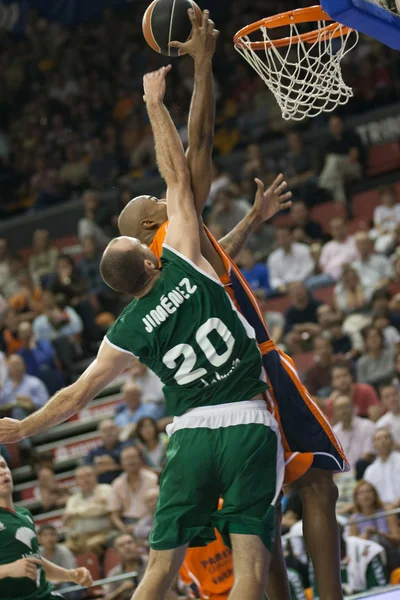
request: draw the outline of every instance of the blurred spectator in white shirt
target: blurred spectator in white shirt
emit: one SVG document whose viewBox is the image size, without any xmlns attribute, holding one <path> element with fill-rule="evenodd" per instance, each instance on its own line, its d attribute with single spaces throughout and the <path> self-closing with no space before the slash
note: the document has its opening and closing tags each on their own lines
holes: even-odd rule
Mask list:
<svg viewBox="0 0 400 600">
<path fill-rule="evenodd" d="M 159 487 L 155 487 L 148 490 L 145 496 L 145 501 L 147 509 L 146 515 L 140 519 L 137 523 L 134 528 L 134 536 L 142 540 L 148 540 L 151 531 L 153 527 L 154 521 L 154 516 L 158 499 L 159 493 Z"/>
<path fill-rule="evenodd" d="M 348 315 L 366 308 L 369 297 L 368 289 L 362 283 L 358 272 L 350 265 L 346 264 L 343 268 L 342 275 L 339 282 L 336 285 L 334 289 L 334 296 L 335 308 L 346 315 Z"/>
<path fill-rule="evenodd" d="M 288 284 L 297 281 L 304 281 L 311 275 L 314 269 L 314 262 L 311 256 L 309 247 L 307 245 L 294 242 L 290 228 L 281 226 L 277 230 L 277 242 L 278 248 L 271 253 L 267 261 L 270 277 L 271 288 L 285 294 L 288 290 Z"/>
<path fill-rule="evenodd" d="M 377 421 L 376 426 L 377 429 L 385 428 L 390 432 L 393 438 L 396 450 L 400 450 L 400 392 L 394 383 L 387 383 L 380 386 L 380 397 L 383 404 L 388 412 Z"/>
<path fill-rule="evenodd" d="M 382 287 L 388 284 L 392 274 L 392 268 L 389 259 L 385 256 L 373 253 L 373 243 L 367 232 L 358 232 L 355 236 L 356 247 L 360 258 L 354 261 L 352 265 L 359 275 L 364 286 L 371 289 Z"/>
<path fill-rule="evenodd" d="M 68 500 L 64 515 L 64 521 L 67 539 L 66 544 L 73 553 L 77 554 L 88 551 L 98 554 L 102 552 L 112 528 L 112 523 L 110 517 L 110 510 L 108 506 L 111 494 L 111 486 L 106 484 L 98 484 L 95 469 L 91 466 L 87 465 L 77 468 L 76 473 L 76 481 L 79 491 L 73 494 Z"/>
<path fill-rule="evenodd" d="M 400 223 L 400 204 L 397 200 L 395 188 L 388 186 L 381 189 L 379 196 L 380 203 L 375 209 L 373 219 L 374 229 L 370 232 L 375 241 L 375 247 L 377 252 L 387 253 L 392 244 L 393 234 L 396 228 Z"/>
<path fill-rule="evenodd" d="M 131 534 L 127 533 L 122 533 L 115 538 L 113 545 L 119 556 L 121 562 L 104 575 L 108 577 L 113 577 L 128 573 L 136 574 L 130 579 L 126 579 L 109 583 L 104 586 L 105 600 L 130 600 L 133 594 L 143 577 L 146 565 L 146 562 L 141 554 L 141 549 Z"/>
<path fill-rule="evenodd" d="M 394 442 L 391 434 L 387 429 L 381 428 L 376 431 L 374 437 L 374 446 L 377 456 L 376 460 L 367 468 L 364 475 L 364 479 L 374 485 L 385 504 L 393 504 L 400 501 L 400 452 L 394 451 Z"/>
<path fill-rule="evenodd" d="M 148 490 L 157 486 L 158 478 L 156 474 L 145 468 L 144 462 L 139 450 L 133 446 L 127 446 L 121 453 L 121 465 L 123 469 L 123 473 L 112 483 L 112 492 L 108 504 L 114 526 L 123 533 L 132 533 L 134 529 L 134 525 L 138 520 L 147 515 L 148 509 L 146 502 L 146 495 Z"/>
<path fill-rule="evenodd" d="M 360 459 L 370 460 L 374 454 L 373 443 L 373 438 L 375 430 L 375 423 L 367 419 L 359 417 L 355 415 L 353 402 L 349 396 L 338 396 L 333 402 L 336 423 L 333 428 L 334 431 L 338 437 L 351 468 L 354 470 L 357 462 Z"/>
<path fill-rule="evenodd" d="M 320 265 L 324 273 L 330 277 L 332 281 L 336 281 L 341 277 L 342 271 L 344 265 L 358 259 L 358 252 L 353 238 L 348 236 L 347 231 L 347 225 L 345 221 L 342 217 L 336 217 L 330 220 L 330 232 L 333 239 L 326 243 L 323 247 L 320 259 Z"/>
<path fill-rule="evenodd" d="M 33 328 L 35 336 L 38 340 L 45 340 L 50 341 L 62 337 L 71 337 L 73 338 L 83 332 L 83 323 L 80 317 L 73 307 L 66 305 L 66 297 L 62 294 L 54 294 L 49 290 L 43 291 L 43 302 L 44 310 L 42 314 L 35 318 L 33 322 Z"/>
<path fill-rule="evenodd" d="M 142 402 L 164 403 L 163 385 L 158 376 L 145 365 L 135 358 L 133 361 L 133 365 L 130 372 L 132 380 L 136 386 L 140 388 L 142 392 Z"/>
<path fill-rule="evenodd" d="M 39 484 L 35 489 L 35 498 L 40 501 L 42 507 L 46 512 L 64 506 L 69 498 L 69 490 L 64 486 L 60 485 L 55 476 L 54 471 L 49 467 L 43 466 L 39 468 L 38 479 Z"/>
<path fill-rule="evenodd" d="M 58 250 L 50 246 L 48 230 L 39 229 L 34 232 L 32 246 L 33 252 L 29 260 L 29 271 L 31 276 L 37 285 L 43 284 L 43 278 L 44 278 L 55 273 L 58 254 Z"/>
</svg>

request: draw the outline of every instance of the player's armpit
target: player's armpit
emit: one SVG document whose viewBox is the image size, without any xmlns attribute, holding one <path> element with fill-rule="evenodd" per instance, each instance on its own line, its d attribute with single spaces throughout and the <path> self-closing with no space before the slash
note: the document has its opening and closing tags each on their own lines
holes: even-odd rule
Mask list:
<svg viewBox="0 0 400 600">
<path fill-rule="evenodd" d="M 0 419 L 0 441 L 8 443 L 20 440 L 50 428 L 65 421 L 89 403 L 107 385 L 123 370 L 128 367 L 133 358 L 133 355 L 113 347 L 108 342 L 103 342 L 96 358 L 76 382 L 55 394 L 45 406 L 25 419 L 11 424 L 11 419 Z"/>
</svg>

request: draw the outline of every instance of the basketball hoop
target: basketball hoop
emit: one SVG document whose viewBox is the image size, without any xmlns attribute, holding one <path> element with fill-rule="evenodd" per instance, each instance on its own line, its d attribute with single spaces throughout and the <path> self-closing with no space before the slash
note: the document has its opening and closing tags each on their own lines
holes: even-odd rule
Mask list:
<svg viewBox="0 0 400 600">
<path fill-rule="evenodd" d="M 354 48 L 358 40 L 358 33 L 350 28 L 333 21 L 320 5 L 283 13 L 260 20 L 241 29 L 234 37 L 235 48 L 256 71 L 276 98 L 284 119 L 298 121 L 308 117 L 315 117 L 323 112 L 332 112 L 337 106 L 346 104 L 353 95 L 352 89 L 346 85 L 342 77 L 341 62 L 345 55 Z M 288 25 L 289 36 L 279 39 L 271 39 L 269 30 Z M 298 24 L 316 22 L 318 27 L 311 32 L 300 33 Z M 260 29 L 263 41 L 252 41 L 249 36 Z"/>
</svg>

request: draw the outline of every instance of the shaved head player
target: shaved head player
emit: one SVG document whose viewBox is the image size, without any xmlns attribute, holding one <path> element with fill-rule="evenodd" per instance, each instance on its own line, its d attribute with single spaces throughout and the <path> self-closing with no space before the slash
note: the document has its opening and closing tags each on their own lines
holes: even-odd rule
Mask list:
<svg viewBox="0 0 400 600">
<path fill-rule="evenodd" d="M 168 67 L 144 76 L 145 99 L 154 137 L 159 168 L 167 184 L 167 208 L 169 223 L 161 258 L 161 267 L 149 248 L 137 239 L 124 236 L 110 242 L 102 257 L 101 272 L 104 280 L 117 291 L 135 296 L 109 331 L 94 363 L 76 383 L 57 394 L 44 408 L 21 422 L 6 418 L 0 422 L 0 440 L 8 428 L 13 439 L 24 437 L 60 422 L 85 404 L 136 356 L 162 379 L 168 412 L 175 417 L 168 431 L 170 437 L 153 528 L 150 538 L 151 552 L 146 573 L 133 597 L 138 600 L 159 600 L 164 598 L 183 561 L 188 544 L 201 545 L 215 538 L 213 529 L 217 527 L 226 542 L 232 545 L 235 583 L 229 597 L 233 600 L 262 600 L 266 586 L 275 530 L 275 507 L 283 482 L 284 462 L 278 425 L 261 397 L 267 386 L 262 377 L 262 361 L 253 330 L 235 308 L 213 268 L 201 254 L 198 221 L 194 205 L 189 168 L 178 133 L 163 103 Z M 224 496 L 224 507 L 218 511 L 219 496 Z"/>
<path fill-rule="evenodd" d="M 216 271 L 233 301 L 255 330 L 260 349 L 263 355 L 263 363 L 270 387 L 266 399 L 271 410 L 278 416 L 286 457 L 286 482 L 293 481 L 302 499 L 303 511 L 304 537 L 312 559 L 321 600 L 341 600 L 339 536 L 335 513 L 337 490 L 332 478 L 333 472 L 348 470 L 349 466 L 340 444 L 325 417 L 302 384 L 289 357 L 276 348 L 268 333 L 257 299 L 232 259 L 242 247 L 247 237 L 264 219 L 269 219 L 278 209 L 290 206 L 290 194 L 286 193 L 283 177 L 279 177 L 265 194 L 260 181 L 254 210 L 229 234 L 218 243 L 202 226 L 201 215 L 210 190 L 212 169 L 211 160 L 214 118 L 211 58 L 213 50 L 212 39 L 196 26 L 192 15 L 194 35 L 187 43 L 178 45 L 195 59 L 195 86 L 188 126 L 189 136 L 188 161 L 196 209 L 200 226 L 201 251 Z M 162 246 L 168 227 L 165 202 L 152 197 L 142 196 L 130 202 L 120 216 L 119 225 L 121 234 L 135 236 L 148 245 L 157 256 L 161 256 Z M 269 580 L 268 600 L 291 600 L 280 542 L 280 527 L 278 518 L 274 551 Z"/>
</svg>

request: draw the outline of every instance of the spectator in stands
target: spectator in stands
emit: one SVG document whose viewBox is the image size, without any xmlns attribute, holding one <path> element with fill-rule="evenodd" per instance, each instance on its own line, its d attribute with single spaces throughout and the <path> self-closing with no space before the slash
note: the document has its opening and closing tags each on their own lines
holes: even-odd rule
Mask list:
<svg viewBox="0 0 400 600">
<path fill-rule="evenodd" d="M 377 429 L 374 436 L 374 446 L 377 457 L 375 461 L 367 468 L 364 475 L 364 479 L 374 485 L 379 492 L 383 502 L 386 504 L 392 504 L 400 502 L 400 453 L 394 449 L 394 444 L 393 437 L 387 429 Z"/>
<path fill-rule="evenodd" d="M 335 308 L 346 315 L 361 311 L 366 308 L 369 290 L 362 283 L 358 273 L 351 265 L 347 264 L 343 266 L 342 274 L 340 280 L 336 285 L 334 290 L 335 300 Z"/>
<path fill-rule="evenodd" d="M 325 237 L 320 223 L 311 219 L 309 211 L 305 203 L 301 201 L 298 201 L 293 203 L 290 213 L 292 223 L 293 235 L 295 241 L 300 243 L 311 244 L 314 242 L 321 242 Z"/>
<path fill-rule="evenodd" d="M 282 523 L 283 533 L 287 533 L 293 525 L 302 519 L 302 504 L 301 499 L 297 491 L 290 484 L 285 487 L 284 495 L 282 499 Z"/>
<path fill-rule="evenodd" d="M 66 148 L 66 158 L 60 170 L 60 176 L 61 180 L 66 186 L 69 192 L 82 192 L 84 186 L 88 185 L 89 173 L 88 164 L 79 146 L 76 142 L 70 142 Z"/>
<path fill-rule="evenodd" d="M 159 494 L 159 487 L 155 487 L 150 489 L 146 493 L 145 497 L 146 511 L 147 509 L 146 515 L 139 520 L 134 527 L 134 534 L 136 538 L 147 541 L 154 524 L 154 517 Z"/>
<path fill-rule="evenodd" d="M 244 276 L 259 299 L 265 299 L 271 291 L 271 286 L 270 286 L 268 269 L 264 263 L 256 258 L 256 254 L 249 248 L 244 248 L 240 253 L 237 261 Z"/>
<path fill-rule="evenodd" d="M 373 316 L 372 326 L 380 330 L 383 335 L 384 339 L 384 344 L 386 348 L 395 348 L 400 342 L 400 334 L 398 329 L 393 325 L 391 325 L 391 315 L 389 310 L 383 310 L 381 309 L 376 311 Z"/>
<path fill-rule="evenodd" d="M 67 305 L 66 298 L 63 294 L 54 295 L 51 291 L 47 290 L 43 294 L 43 300 L 44 312 L 33 321 L 33 328 L 35 336 L 38 340 L 54 340 L 61 337 L 67 337 L 76 342 L 76 336 L 81 334 L 83 330 L 83 324 L 81 318 L 75 310 L 75 309 Z"/>
<path fill-rule="evenodd" d="M 130 372 L 133 383 L 142 390 L 142 401 L 145 403 L 149 402 L 159 404 L 164 404 L 163 386 L 161 380 L 145 365 L 135 358 L 133 360 L 133 365 Z"/>
<path fill-rule="evenodd" d="M 116 537 L 113 544 L 119 556 L 121 562 L 105 575 L 109 578 L 128 573 L 136 573 L 131 579 L 126 579 L 122 581 L 118 581 L 104 585 L 105 600 L 130 600 L 133 593 L 142 579 L 145 570 L 146 564 L 141 555 L 140 550 L 133 536 L 128 533 L 122 533 Z"/>
<path fill-rule="evenodd" d="M 23 359 L 17 355 L 12 355 L 8 361 L 8 376 L 0 393 L 0 405 L 3 410 L 10 411 L 12 418 L 21 420 L 33 411 L 42 407 L 49 399 L 49 395 L 43 383 L 36 377 L 26 374 L 26 368 Z"/>
<path fill-rule="evenodd" d="M 0 350 L 0 389 L 2 389 L 8 376 L 7 360 L 6 355 L 2 352 Z"/>
<path fill-rule="evenodd" d="M 56 565 L 67 570 L 77 568 L 77 563 L 75 557 L 66 545 L 58 543 L 59 537 L 56 528 L 50 524 L 44 524 L 39 528 L 38 535 L 40 555 L 45 559 L 50 561 Z M 70 586 L 70 583 L 65 583 L 61 584 L 53 583 L 54 589 L 62 591 L 62 589 Z M 81 598 L 81 594 L 73 596 L 74 600 L 77 600 Z"/>
<path fill-rule="evenodd" d="M 19 291 L 9 299 L 9 304 L 13 307 L 23 320 L 32 320 L 41 313 L 43 309 L 42 296 L 43 293 L 41 288 L 35 284 L 31 277 L 27 274 L 20 276 L 18 281 L 19 285 Z"/>
<path fill-rule="evenodd" d="M 14 354 L 22 348 L 22 342 L 19 338 L 18 330 L 19 320 L 16 312 L 14 308 L 8 307 L 3 316 L 3 325 L 1 329 L 1 348 L 7 356 Z"/>
<path fill-rule="evenodd" d="M 304 281 L 313 273 L 314 265 L 308 245 L 293 242 L 293 237 L 289 227 L 281 227 L 277 228 L 277 242 L 278 248 L 271 253 L 268 259 L 268 267 L 270 275 L 271 288 L 281 293 L 287 293 L 289 284 L 295 281 Z"/>
<path fill-rule="evenodd" d="M 392 257 L 391 261 L 392 269 L 390 289 L 393 289 L 397 294 L 400 290 L 400 251 L 396 250 Z"/>
<path fill-rule="evenodd" d="M 111 531 L 112 527 L 108 505 L 110 500 L 112 491 L 111 486 L 97 483 L 95 470 L 92 466 L 87 465 L 77 468 L 76 473 L 76 481 L 79 491 L 73 494 L 68 500 L 64 516 L 64 523 L 66 530 L 66 545 L 75 554 L 89 551 L 99 554 L 103 551 Z"/>
<path fill-rule="evenodd" d="M 23 345 L 21 349 L 17 352 L 24 360 L 27 374 L 37 377 L 44 383 L 50 395 L 54 394 L 65 385 L 57 363 L 56 353 L 50 341 L 44 340 L 37 340 L 34 334 L 32 324 L 28 321 L 23 321 L 19 324 L 18 333 Z"/>
<path fill-rule="evenodd" d="M 400 543 L 400 534 L 396 515 L 385 515 L 382 501 L 377 490 L 370 482 L 360 480 L 355 488 L 353 496 L 354 500 L 354 511 L 350 520 L 349 535 L 360 537 L 366 540 L 371 540 L 379 544 L 385 548 L 386 552 L 389 573 L 400 565 L 400 553 L 395 549 Z"/>
<path fill-rule="evenodd" d="M 292 304 L 287 310 L 285 314 L 285 325 L 286 343 L 291 353 L 301 352 L 303 347 L 303 342 L 308 341 L 311 335 L 316 333 L 320 330 L 317 324 L 317 310 L 321 303 L 317 300 L 315 300 L 301 281 L 294 281 L 289 286 L 289 293 Z"/>
<path fill-rule="evenodd" d="M 367 289 L 372 290 L 386 286 L 389 282 L 392 272 L 390 262 L 385 256 L 373 253 L 373 244 L 367 232 L 358 232 L 355 236 L 356 247 L 360 258 L 352 263 L 353 268 L 358 272 L 362 283 Z"/>
<path fill-rule="evenodd" d="M 53 469 L 45 466 L 41 466 L 38 472 L 38 480 L 39 484 L 35 489 L 35 498 L 41 503 L 42 507 L 46 512 L 57 508 L 64 507 L 70 495 L 68 488 L 59 484 L 55 476 Z"/>
<path fill-rule="evenodd" d="M 33 235 L 32 254 L 29 260 L 29 271 L 35 283 L 44 286 L 49 277 L 55 273 L 58 254 L 58 250 L 50 245 L 48 231 L 44 229 L 37 229 Z"/>
<path fill-rule="evenodd" d="M 102 254 L 97 245 L 95 237 L 91 236 L 81 239 L 83 256 L 78 263 L 78 269 L 82 278 L 86 283 L 88 290 L 90 294 L 97 295 L 109 290 L 108 286 L 104 282 L 101 277 L 99 267 Z"/>
<path fill-rule="evenodd" d="M 87 237 L 94 237 L 97 243 L 100 247 L 104 247 L 108 242 L 110 238 L 106 233 L 105 229 L 110 222 L 110 216 L 109 212 L 100 202 L 96 191 L 88 190 L 83 194 L 84 212 L 85 217 L 78 222 L 78 237 L 81 240 Z"/>
<path fill-rule="evenodd" d="M 323 247 L 320 260 L 320 264 L 324 274 L 327 276 L 327 281 L 334 282 L 339 280 L 342 274 L 343 266 L 358 259 L 358 254 L 354 239 L 347 234 L 347 226 L 345 220 L 341 217 L 336 217 L 330 220 L 330 232 L 333 239 L 326 243 Z"/>
<path fill-rule="evenodd" d="M 246 200 L 239 198 L 239 192 L 235 186 L 232 183 L 228 188 L 224 188 L 217 192 L 216 197 L 208 218 L 209 224 L 213 227 L 217 225 L 221 226 L 225 234 L 232 230 L 248 213 L 251 208 L 250 204 Z"/>
<path fill-rule="evenodd" d="M 372 237 L 375 241 L 375 248 L 377 252 L 382 253 L 388 252 L 392 246 L 393 242 L 393 233 L 400 224 L 400 204 L 397 199 L 395 188 L 390 186 L 379 189 L 379 200 L 380 204 L 375 208 L 373 219 L 374 228 L 371 232 Z"/>
<path fill-rule="evenodd" d="M 168 442 L 167 434 L 159 432 L 156 421 L 150 417 L 143 417 L 138 421 L 136 429 L 136 437 L 139 443 L 138 444 L 143 454 L 146 463 L 150 468 L 156 472 L 160 472 L 164 466 L 166 457 L 166 453 Z"/>
<path fill-rule="evenodd" d="M 6 282 L 3 286 L 2 291 L 6 300 L 18 294 L 20 287 L 20 278 L 26 274 L 26 270 L 25 263 L 22 257 L 18 254 L 14 254 L 13 256 L 10 256 L 9 265 L 9 275 Z"/>
<path fill-rule="evenodd" d="M 123 387 L 122 392 L 122 403 L 115 417 L 115 422 L 117 426 L 121 428 L 130 425 L 135 424 L 143 417 L 151 417 L 156 421 L 163 416 L 164 411 L 156 404 L 152 402 L 142 403 L 142 391 L 140 387 L 131 382 L 127 382 Z"/>
<path fill-rule="evenodd" d="M 2 290 L 3 286 L 7 281 L 9 274 L 9 269 L 10 253 L 7 240 L 3 238 L 0 238 L 0 290 Z"/>
<path fill-rule="evenodd" d="M 348 396 L 339 396 L 335 398 L 333 405 L 335 421 L 336 423 L 333 428 L 342 446 L 351 468 L 355 471 L 357 462 L 361 459 L 368 462 L 369 465 L 372 460 L 374 454 L 373 443 L 373 438 L 375 430 L 375 424 L 368 419 L 362 418 L 355 414 L 353 400 Z"/>
<path fill-rule="evenodd" d="M 45 157 L 41 156 L 36 159 L 35 171 L 30 182 L 30 192 L 35 195 L 35 199 L 34 210 L 42 210 L 61 202 L 64 197 L 64 188 L 57 169 L 50 167 Z"/>
<path fill-rule="evenodd" d="M 289 149 L 280 162 L 280 169 L 285 175 L 288 186 L 293 192 L 294 196 L 300 197 L 306 201 L 311 201 L 315 195 L 317 184 L 317 176 L 311 151 L 304 147 L 303 141 L 301 136 L 296 130 L 289 130 L 286 135 L 287 144 Z"/>
<path fill-rule="evenodd" d="M 121 451 L 121 464 L 124 472 L 112 483 L 112 492 L 110 497 L 108 506 L 111 513 L 112 524 L 120 531 L 124 533 L 132 533 L 134 529 L 134 525 L 138 520 L 147 515 L 148 508 L 145 500 L 148 490 L 155 487 L 158 482 L 157 475 L 144 467 L 144 461 L 139 449 L 133 446 L 128 446 Z"/>
<path fill-rule="evenodd" d="M 354 358 L 357 354 L 357 350 L 353 348 L 353 343 L 351 338 L 343 329 L 343 317 L 340 313 L 331 311 L 328 317 L 323 324 L 324 328 L 327 332 L 331 340 L 334 354 L 336 355 L 341 354 L 347 359 Z"/>
<path fill-rule="evenodd" d="M 312 395 L 316 395 L 320 397 L 327 397 L 332 392 L 331 381 L 331 371 L 332 367 L 335 363 L 333 348 L 332 343 L 328 337 L 324 334 L 320 334 L 314 338 L 313 343 L 314 356 L 313 357 L 313 364 L 309 367 L 305 373 L 305 383 L 309 391 Z"/>
<path fill-rule="evenodd" d="M 98 430 L 102 441 L 101 445 L 89 451 L 85 459 L 85 464 L 95 465 L 99 483 L 104 483 L 111 484 L 113 480 L 121 474 L 120 455 L 123 445 L 119 440 L 118 435 L 118 428 L 112 419 L 105 419 L 98 425 Z M 98 460 L 105 456 L 112 460 L 106 461 L 100 461 Z"/>
<path fill-rule="evenodd" d="M 365 354 L 360 357 L 357 363 L 357 381 L 361 383 L 368 383 L 372 385 L 378 385 L 384 381 L 388 380 L 394 376 L 395 369 L 394 358 L 394 352 L 393 348 L 385 348 L 384 337 L 382 331 L 371 325 L 362 331 L 365 344 Z"/>
<path fill-rule="evenodd" d="M 343 120 L 338 115 L 332 115 L 329 121 L 329 132 L 330 136 L 324 149 L 324 165 L 319 180 L 319 186 L 332 194 L 333 198 L 336 202 L 345 203 L 347 199 L 346 186 L 349 182 L 360 179 L 362 175 L 365 161 L 365 152 L 360 138 L 357 133 L 351 130 L 346 130 Z"/>
<path fill-rule="evenodd" d="M 380 397 L 383 405 L 387 410 L 386 414 L 379 419 L 376 424 L 377 429 L 385 428 L 390 432 L 393 438 L 395 447 L 396 450 L 400 450 L 400 392 L 394 383 L 383 383 L 380 387 Z"/>
<path fill-rule="evenodd" d="M 353 382 L 353 378 L 349 366 L 340 364 L 333 366 L 331 371 L 333 391 L 330 396 L 325 402 L 324 408 L 327 415 L 331 419 L 333 415 L 333 402 L 339 396 L 347 396 L 351 398 L 353 403 L 356 415 L 363 417 L 368 417 L 375 421 L 381 416 L 381 405 L 378 396 L 373 387 L 367 384 Z"/>
<path fill-rule="evenodd" d="M 2 456 L 5 460 L 8 465 L 11 466 L 11 458 L 9 453 L 6 447 L 0 444 L 0 456 Z"/>
</svg>

